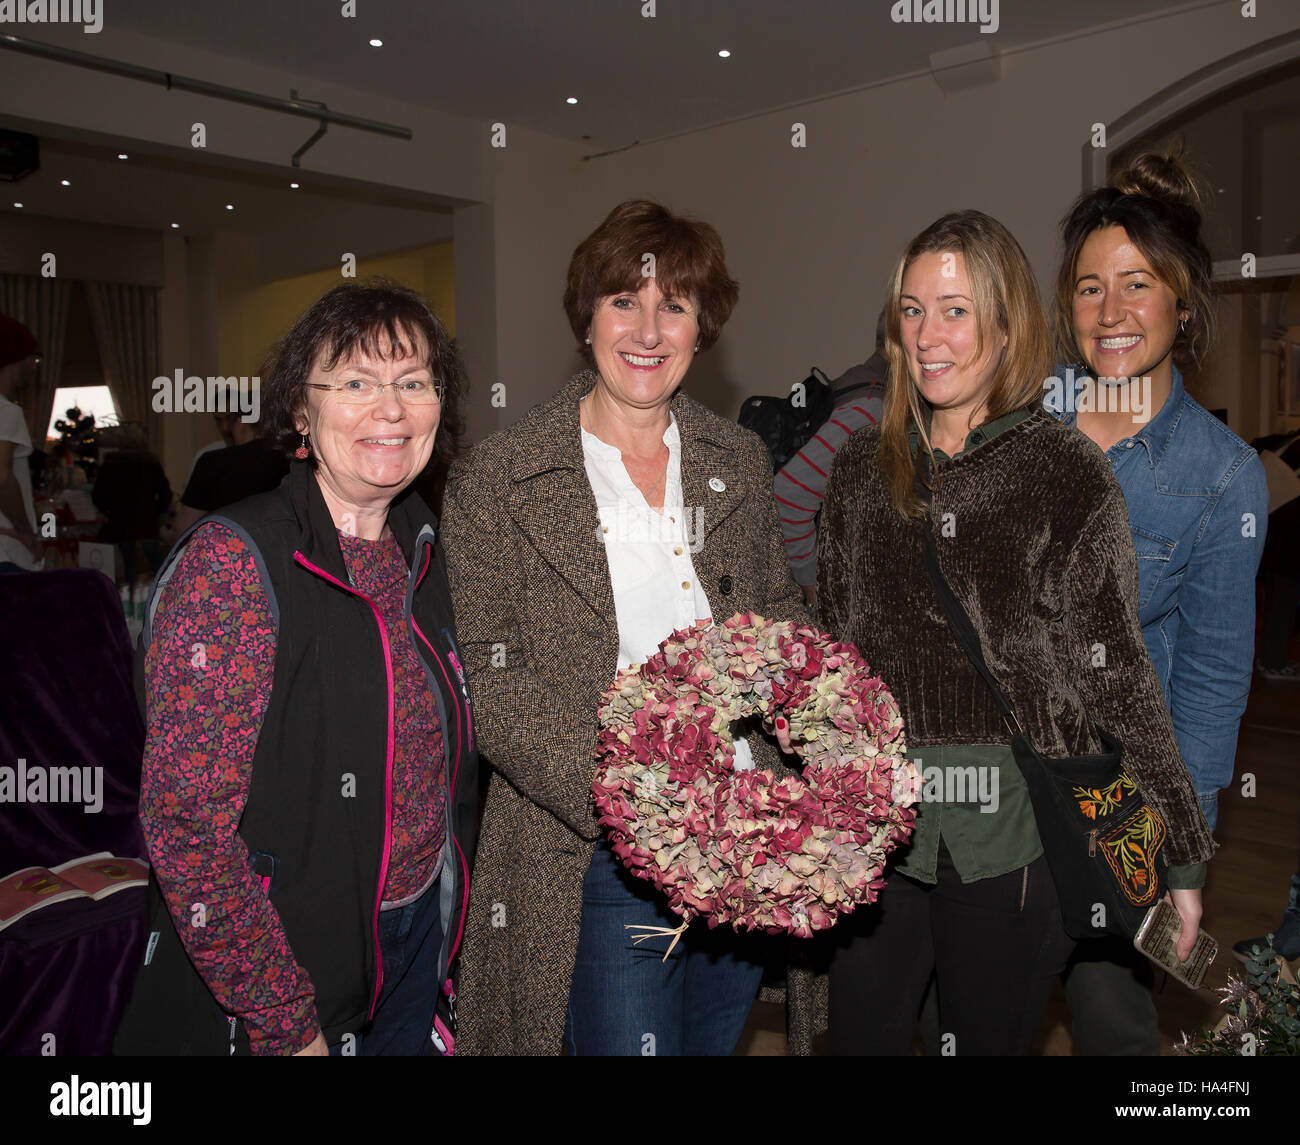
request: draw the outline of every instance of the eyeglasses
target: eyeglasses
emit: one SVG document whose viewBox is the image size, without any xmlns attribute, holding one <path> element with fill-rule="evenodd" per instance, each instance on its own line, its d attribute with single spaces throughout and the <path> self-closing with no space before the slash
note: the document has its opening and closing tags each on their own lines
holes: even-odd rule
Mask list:
<svg viewBox="0 0 1300 1145">
<path fill-rule="evenodd" d="M 341 384 L 306 383 L 309 387 L 336 392 L 340 403 L 354 405 L 368 405 L 377 401 L 383 388 L 390 385 L 402 403 L 415 406 L 441 403 L 445 392 L 443 383 L 416 379 L 385 383 L 377 383 L 360 378 L 348 380 Z"/>
</svg>

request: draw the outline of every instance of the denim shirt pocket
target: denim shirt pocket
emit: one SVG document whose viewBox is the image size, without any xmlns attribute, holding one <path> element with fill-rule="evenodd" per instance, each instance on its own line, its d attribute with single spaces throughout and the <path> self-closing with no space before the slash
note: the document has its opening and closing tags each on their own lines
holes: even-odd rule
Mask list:
<svg viewBox="0 0 1300 1145">
<path fill-rule="evenodd" d="M 1149 530 L 1131 526 L 1131 533 L 1137 557 L 1139 576 L 1139 611 L 1146 609 L 1158 588 L 1167 577 L 1176 545 L 1175 541 Z"/>
</svg>

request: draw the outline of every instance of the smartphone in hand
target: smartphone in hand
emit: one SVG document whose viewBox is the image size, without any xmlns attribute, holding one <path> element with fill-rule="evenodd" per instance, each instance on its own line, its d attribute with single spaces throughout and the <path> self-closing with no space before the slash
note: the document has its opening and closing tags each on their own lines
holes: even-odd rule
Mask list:
<svg viewBox="0 0 1300 1145">
<path fill-rule="evenodd" d="M 1162 899 L 1148 911 L 1134 939 L 1134 947 L 1150 960 L 1193 990 L 1201 986 L 1206 972 L 1217 956 L 1218 945 L 1215 939 L 1203 930 L 1199 930 L 1194 946 L 1186 961 L 1179 961 L 1176 948 L 1182 925 L 1181 917 L 1170 903 Z"/>
</svg>

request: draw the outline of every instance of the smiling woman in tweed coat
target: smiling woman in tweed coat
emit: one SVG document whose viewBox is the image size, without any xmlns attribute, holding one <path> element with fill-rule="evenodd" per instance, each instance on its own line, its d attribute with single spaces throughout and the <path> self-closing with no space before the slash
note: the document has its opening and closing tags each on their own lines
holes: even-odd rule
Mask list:
<svg viewBox="0 0 1300 1145">
<path fill-rule="evenodd" d="M 707 409 L 677 389 L 695 351 L 712 345 L 736 298 L 713 227 L 672 216 L 656 203 L 625 202 L 575 251 L 565 309 L 592 369 L 579 374 L 513 426 L 486 439 L 451 470 L 443 519 L 451 585 L 475 713 L 475 736 L 492 773 L 464 937 L 457 1050 L 472 1054 L 731 1053 L 756 991 L 765 942 L 694 924 L 687 933 L 685 958 L 629 947 L 624 922 L 676 922 L 653 889 L 623 873 L 602 839 L 590 795 L 600 699 L 622 664 L 639 661 L 675 628 L 748 610 L 780 619 L 805 615 L 784 554 L 773 502 L 769 458 L 759 438 Z M 654 525 L 652 541 L 620 545 L 619 530 L 630 521 Z M 778 766 L 776 745 L 751 734 L 755 765 Z M 657 255 L 657 277 L 642 278 L 643 251 Z"/>
</svg>

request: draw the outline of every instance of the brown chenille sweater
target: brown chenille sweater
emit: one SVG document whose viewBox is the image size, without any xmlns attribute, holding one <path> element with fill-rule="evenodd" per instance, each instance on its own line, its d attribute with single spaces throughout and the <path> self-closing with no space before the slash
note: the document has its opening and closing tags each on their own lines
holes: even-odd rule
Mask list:
<svg viewBox="0 0 1300 1145">
<path fill-rule="evenodd" d="M 1099 752 L 1093 722 L 1114 733 L 1124 746 L 1124 762 L 1144 794 L 1167 822 L 1169 863 L 1184 866 L 1209 859 L 1215 845 L 1182 761 L 1155 669 L 1147 655 L 1138 618 L 1138 574 L 1125 499 L 1105 457 L 1082 433 L 1040 409 L 985 444 L 938 466 L 930 520 L 943 572 L 981 637 L 985 657 L 1038 751 L 1053 758 Z M 869 426 L 852 435 L 835 458 L 829 477 L 819 539 L 818 604 L 823 627 L 857 646 L 900 704 L 909 750 L 932 745 L 1008 743 L 1009 739 L 990 691 L 952 635 L 924 569 L 919 521 L 902 518 L 888 497 L 878 465 L 879 428 Z"/>
</svg>

